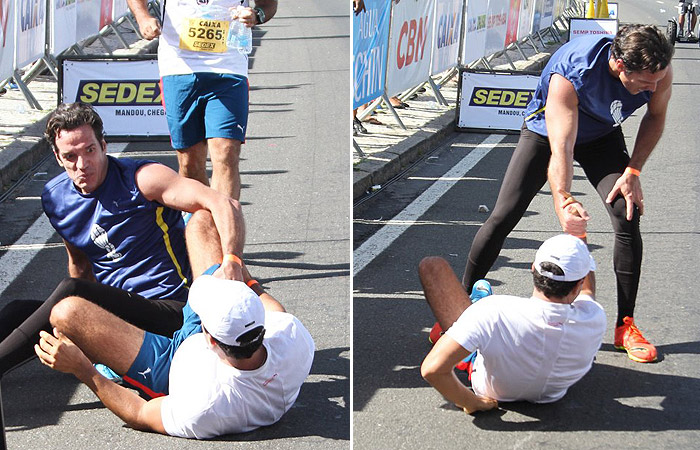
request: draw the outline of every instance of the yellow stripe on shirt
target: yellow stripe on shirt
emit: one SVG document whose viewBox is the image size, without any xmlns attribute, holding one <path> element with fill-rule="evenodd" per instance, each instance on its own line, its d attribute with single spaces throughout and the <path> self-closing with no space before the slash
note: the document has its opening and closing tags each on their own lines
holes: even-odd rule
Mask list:
<svg viewBox="0 0 700 450">
<path fill-rule="evenodd" d="M 165 245 L 166 249 L 172 260 L 177 270 L 178 275 L 184 282 L 186 287 L 189 288 L 188 282 L 187 278 L 183 275 L 181 267 L 175 255 L 171 245 L 169 234 L 169 228 L 163 219 L 163 213 L 164 207 L 159 205 L 156 210 L 156 220 L 157 224 L 163 232 L 163 238 Z"/>
</svg>

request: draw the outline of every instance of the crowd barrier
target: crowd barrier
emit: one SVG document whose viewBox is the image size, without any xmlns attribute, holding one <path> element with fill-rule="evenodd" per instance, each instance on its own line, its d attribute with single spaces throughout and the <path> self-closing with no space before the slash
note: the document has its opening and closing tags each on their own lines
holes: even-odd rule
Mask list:
<svg viewBox="0 0 700 450">
<path fill-rule="evenodd" d="M 141 39 L 137 25 L 129 12 L 126 0 L 0 0 L 0 81 L 0 89 L 11 82 L 16 84 L 32 108 L 43 109 L 27 87 L 31 80 L 47 69 L 57 79 L 56 62 L 58 56 L 69 54 L 83 55 L 84 48 L 99 39 L 107 54 L 112 54 L 112 50 L 102 37 L 113 32 L 122 46 L 128 48 L 128 44 L 117 27 L 126 21 Z M 160 9 L 157 2 L 150 2 L 149 7 L 156 17 L 160 17 Z"/>
<path fill-rule="evenodd" d="M 389 110 L 401 127 L 405 129 L 398 114 L 389 102 L 389 97 L 400 95 L 406 99 L 425 84 L 430 87 L 438 103 L 447 105 L 438 87 L 456 74 L 459 67 L 475 67 L 480 65 L 490 70 L 489 62 L 496 56 L 504 56 L 514 71 L 515 65 L 507 52 L 516 50 L 523 59 L 528 59 L 521 46 L 530 44 L 538 53 L 545 45 L 549 35 L 555 42 L 568 27 L 568 18 L 584 15 L 584 4 L 574 0 L 489 0 L 477 1 L 455 0 L 364 0 L 365 11 L 353 16 L 353 108 L 369 105 L 357 118 L 364 119 L 381 103 Z"/>
</svg>

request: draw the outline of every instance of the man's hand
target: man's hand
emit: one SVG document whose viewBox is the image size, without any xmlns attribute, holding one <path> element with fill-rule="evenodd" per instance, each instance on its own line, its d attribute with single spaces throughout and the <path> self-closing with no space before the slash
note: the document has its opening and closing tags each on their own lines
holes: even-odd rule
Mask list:
<svg viewBox="0 0 700 450">
<path fill-rule="evenodd" d="M 353 6 L 354 14 L 357 15 L 366 10 L 364 3 L 364 0 L 353 0 Z"/>
<path fill-rule="evenodd" d="M 148 17 L 138 21 L 140 33 L 146 40 L 151 40 L 161 35 L 161 28 L 160 24 L 156 18 L 152 17 Z"/>
<path fill-rule="evenodd" d="M 52 335 L 44 331 L 40 331 L 40 343 L 34 346 L 35 351 L 41 362 L 51 368 L 61 372 L 73 374 L 77 376 L 82 371 L 92 369 L 92 364 L 79 347 L 78 347 L 67 337 L 55 327 Z"/>
<path fill-rule="evenodd" d="M 643 215 L 644 211 L 643 195 L 641 187 L 641 183 L 638 176 L 631 173 L 625 173 L 618 179 L 606 199 L 606 203 L 610 204 L 620 194 L 625 200 L 627 213 L 625 218 L 629 221 L 633 219 L 634 205 L 638 206 L 640 215 Z"/>
<path fill-rule="evenodd" d="M 577 201 L 570 202 L 566 200 L 560 206 L 555 204 L 555 211 L 560 222 L 562 229 L 564 232 L 578 237 L 585 236 L 586 233 L 587 223 L 590 217 L 584 207 Z"/>
<path fill-rule="evenodd" d="M 241 265 L 234 261 L 230 259 L 224 258 L 219 268 L 215 270 L 212 276 L 223 279 L 242 281 L 245 281 Z"/>
<path fill-rule="evenodd" d="M 257 17 L 255 12 L 253 8 L 249 7 L 239 7 L 232 10 L 232 19 L 237 20 L 242 23 L 247 27 L 251 28 L 255 26 L 257 22 Z"/>
<path fill-rule="evenodd" d="M 484 396 L 475 395 L 469 405 L 465 406 L 462 406 L 463 411 L 468 414 L 472 414 L 479 411 L 485 411 L 497 408 L 498 404 L 497 400 Z"/>
</svg>

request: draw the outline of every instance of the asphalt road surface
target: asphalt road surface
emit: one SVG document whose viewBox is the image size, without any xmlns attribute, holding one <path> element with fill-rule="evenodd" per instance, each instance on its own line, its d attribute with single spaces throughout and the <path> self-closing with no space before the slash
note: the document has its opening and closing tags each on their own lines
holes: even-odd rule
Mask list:
<svg viewBox="0 0 700 450">
<path fill-rule="evenodd" d="M 423 256 L 439 255 L 447 259 L 460 277 L 475 233 L 489 214 L 479 212 L 480 204 L 492 209 L 517 136 L 454 133 L 426 159 L 354 209 L 353 356 L 353 437 L 355 450 L 369 449 L 464 448 L 495 449 L 697 448 L 700 426 L 700 342 L 698 292 L 700 193 L 700 156 L 697 145 L 700 134 L 697 124 L 700 46 L 677 43 L 673 66 L 674 74 L 673 93 L 663 137 L 641 173 L 646 208 L 642 221 L 644 260 L 636 314 L 637 324 L 662 355 L 658 363 L 645 365 L 633 362 L 612 347 L 616 305 L 615 283 L 612 265 L 613 232 L 602 203 L 579 167 L 575 168 L 572 191 L 592 215 L 588 233 L 590 246 L 597 263 L 597 298 L 607 311 L 608 328 L 592 370 L 560 401 L 549 405 L 535 405 L 522 402 L 500 404 L 500 410 L 468 416 L 446 401 L 420 377 L 419 365 L 429 350 L 428 333 L 434 320 L 423 297 L 416 269 Z M 529 267 L 541 242 L 561 231 L 553 211 L 550 194 L 546 185 L 508 239 L 488 278 L 496 293 L 529 296 L 532 289 Z M 645 22 L 663 26 L 676 13 L 674 1 L 620 2 L 620 22 Z M 632 147 L 643 109 L 622 124 L 628 147 Z"/>
<path fill-rule="evenodd" d="M 71 376 L 50 371 L 35 360 L 2 378 L 2 393 L 9 449 L 94 449 L 260 448 L 347 449 L 350 445 L 350 316 L 350 231 L 349 148 L 348 89 L 342 89 L 349 81 L 349 3 L 303 0 L 295 2 L 280 2 L 277 17 L 254 33 L 256 49 L 251 59 L 251 101 L 248 138 L 242 152 L 242 203 L 247 226 L 247 239 L 244 258 L 254 276 L 308 327 L 318 347 L 311 373 L 294 407 L 277 424 L 256 431 L 211 442 L 199 442 L 133 431 L 107 410 L 90 391 Z M 66 256 L 60 240 L 42 215 L 39 197 L 43 184 L 60 170 L 50 159 L 24 182 L 0 206 L 0 308 L 12 299 L 45 298 L 66 274 Z M 108 150 L 126 157 L 155 159 L 176 168 L 176 159 L 167 142 L 109 143 Z"/>
</svg>

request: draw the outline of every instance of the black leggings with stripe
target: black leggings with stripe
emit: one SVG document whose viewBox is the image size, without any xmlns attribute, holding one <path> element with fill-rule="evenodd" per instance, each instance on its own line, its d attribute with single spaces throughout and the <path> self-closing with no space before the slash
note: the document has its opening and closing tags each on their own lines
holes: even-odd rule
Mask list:
<svg viewBox="0 0 700 450">
<path fill-rule="evenodd" d="M 547 170 L 551 154 L 548 139 L 523 127 L 519 141 L 507 169 L 493 212 L 477 233 L 472 244 L 464 275 L 463 282 L 468 289 L 479 279 L 484 278 L 496 260 L 506 238 L 522 218 L 533 198 L 547 181 Z M 618 312 L 617 324 L 621 326 L 623 316 L 633 316 L 641 271 L 642 253 L 642 242 L 639 224 L 639 210 L 635 207 L 632 221 L 626 221 L 626 201 L 619 195 L 611 204 L 605 206 L 611 220 L 615 235 L 613 256 L 614 270 L 617 278 Z M 589 180 L 604 202 L 615 183 L 627 166 L 630 160 L 620 127 L 603 137 L 586 144 L 577 145 L 574 150 L 574 158 L 581 166 Z"/>
<path fill-rule="evenodd" d="M 99 306 L 139 328 L 161 335 L 170 336 L 182 326 L 182 312 L 185 302 L 174 300 L 151 300 L 124 290 L 95 282 L 73 278 L 68 278 L 63 280 L 45 301 L 31 300 L 15 300 L 0 310 L 0 377 L 23 362 L 35 356 L 33 345 L 38 343 L 40 330 L 51 332 L 49 320 L 52 307 L 65 298 L 75 296 L 83 298 Z"/>
</svg>

